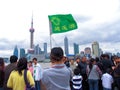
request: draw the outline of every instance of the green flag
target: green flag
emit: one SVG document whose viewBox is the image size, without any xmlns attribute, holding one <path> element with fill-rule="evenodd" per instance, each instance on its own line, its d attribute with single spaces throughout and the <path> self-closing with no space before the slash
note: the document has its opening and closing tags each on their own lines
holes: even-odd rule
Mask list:
<svg viewBox="0 0 120 90">
<path fill-rule="evenodd" d="M 66 32 L 77 29 L 77 24 L 72 15 L 70 14 L 64 14 L 66 15 L 62 14 L 57 14 L 59 15 L 49 15 L 48 17 L 50 22 L 51 34 L 54 33 L 61 33 Z"/>
</svg>

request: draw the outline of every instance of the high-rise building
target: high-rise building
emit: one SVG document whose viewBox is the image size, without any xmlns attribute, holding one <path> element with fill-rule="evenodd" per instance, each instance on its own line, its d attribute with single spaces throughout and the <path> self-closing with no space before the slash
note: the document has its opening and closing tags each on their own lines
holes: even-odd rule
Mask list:
<svg viewBox="0 0 120 90">
<path fill-rule="evenodd" d="M 66 57 L 69 53 L 69 49 L 68 42 L 68 38 L 66 36 L 64 39 L 64 50 Z"/>
<path fill-rule="evenodd" d="M 25 57 L 25 49 L 24 48 L 20 48 L 20 58 L 23 57 Z"/>
<path fill-rule="evenodd" d="M 91 56 L 91 48 L 90 47 L 86 47 L 84 50 L 86 57 L 90 58 Z"/>
<path fill-rule="evenodd" d="M 47 55 L 47 43 L 44 43 L 44 51 L 46 57 Z"/>
<path fill-rule="evenodd" d="M 39 44 L 37 44 L 34 48 L 34 54 L 37 55 L 41 54 L 41 47 L 40 49 Z"/>
<path fill-rule="evenodd" d="M 80 54 L 79 53 L 79 45 L 75 43 L 74 44 L 74 55 Z"/>
<path fill-rule="evenodd" d="M 13 55 L 17 56 L 18 58 L 18 51 L 17 44 L 14 49 Z"/>
<path fill-rule="evenodd" d="M 100 52 L 99 43 L 97 42 L 93 42 L 92 45 L 92 55 L 95 57 L 99 57 L 100 56 Z"/>
</svg>

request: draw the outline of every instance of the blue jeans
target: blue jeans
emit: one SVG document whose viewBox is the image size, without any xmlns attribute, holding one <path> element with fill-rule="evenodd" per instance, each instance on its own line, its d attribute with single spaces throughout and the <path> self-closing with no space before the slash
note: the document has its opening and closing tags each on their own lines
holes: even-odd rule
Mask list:
<svg viewBox="0 0 120 90">
<path fill-rule="evenodd" d="M 74 90 L 82 90 L 82 88 L 78 89 L 71 89 Z"/>
<path fill-rule="evenodd" d="M 41 90 L 40 87 L 40 81 L 35 81 L 35 89 L 37 90 Z"/>
<path fill-rule="evenodd" d="M 3 90 L 3 88 L 0 88 L 0 90 Z"/>
<path fill-rule="evenodd" d="M 99 80 L 94 80 L 90 79 L 88 80 L 89 86 L 89 90 L 98 90 L 99 88 L 98 84 Z"/>
<path fill-rule="evenodd" d="M 103 90 L 111 90 L 113 89 L 108 89 L 103 87 Z"/>
<path fill-rule="evenodd" d="M 120 76 L 119 78 L 115 78 L 115 80 L 117 84 L 119 90 L 120 90 Z"/>
</svg>

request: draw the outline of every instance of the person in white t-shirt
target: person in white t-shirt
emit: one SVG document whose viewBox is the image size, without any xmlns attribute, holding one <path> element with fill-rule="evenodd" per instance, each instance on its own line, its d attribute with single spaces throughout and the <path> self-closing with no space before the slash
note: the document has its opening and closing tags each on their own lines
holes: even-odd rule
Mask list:
<svg viewBox="0 0 120 90">
<path fill-rule="evenodd" d="M 102 82 L 103 90 L 112 90 L 113 77 L 112 77 L 111 73 L 111 69 L 109 67 L 106 72 L 106 73 L 103 74 L 101 78 Z"/>
<path fill-rule="evenodd" d="M 35 82 L 35 86 L 36 90 L 41 90 L 40 83 L 40 81 L 42 77 L 42 70 L 43 72 L 41 65 L 38 63 L 37 58 L 33 58 L 33 64 L 34 62 L 33 67 L 33 77 Z"/>
</svg>

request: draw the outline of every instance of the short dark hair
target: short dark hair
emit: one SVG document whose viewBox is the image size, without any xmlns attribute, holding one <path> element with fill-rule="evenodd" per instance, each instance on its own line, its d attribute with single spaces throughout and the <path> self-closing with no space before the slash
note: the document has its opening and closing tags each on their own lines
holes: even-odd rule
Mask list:
<svg viewBox="0 0 120 90">
<path fill-rule="evenodd" d="M 27 62 L 30 63 L 32 63 L 32 61 Z"/>
<path fill-rule="evenodd" d="M 112 69 L 111 68 L 107 68 L 106 72 L 110 74 L 112 71 Z"/>
<path fill-rule="evenodd" d="M 32 60 L 36 60 L 37 62 L 37 58 L 33 58 Z"/>
<path fill-rule="evenodd" d="M 74 74 L 77 75 L 81 74 L 80 73 L 80 69 L 79 68 L 75 68 L 74 70 Z"/>
<path fill-rule="evenodd" d="M 50 59 L 55 61 L 59 61 L 63 58 L 64 52 L 63 54 L 63 49 L 60 47 L 55 47 L 51 49 L 50 58 Z"/>
<path fill-rule="evenodd" d="M 10 57 L 10 63 L 12 63 L 17 62 L 18 58 L 17 56 L 13 55 L 11 56 Z"/>
</svg>

